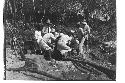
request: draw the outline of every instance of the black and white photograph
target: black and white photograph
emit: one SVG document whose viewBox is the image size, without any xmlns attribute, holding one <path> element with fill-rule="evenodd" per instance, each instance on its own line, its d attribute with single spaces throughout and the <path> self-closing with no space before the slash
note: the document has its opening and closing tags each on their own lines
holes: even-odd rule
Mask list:
<svg viewBox="0 0 125 83">
<path fill-rule="evenodd" d="M 117 45 L 117 30 L 116 7 L 116 0 L 4 0 L 3 11 L 3 18 L 4 40 L 3 56 L 4 62 L 4 80 L 13 80 L 48 81 L 116 81 L 116 67 L 117 59 L 116 61 L 117 55 L 116 51 Z"/>
</svg>

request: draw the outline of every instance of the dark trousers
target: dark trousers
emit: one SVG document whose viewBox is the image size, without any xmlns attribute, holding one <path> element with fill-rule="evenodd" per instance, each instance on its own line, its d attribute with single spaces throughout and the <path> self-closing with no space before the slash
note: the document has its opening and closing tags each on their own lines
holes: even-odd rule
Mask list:
<svg viewBox="0 0 125 83">
<path fill-rule="evenodd" d="M 50 50 L 44 50 L 44 58 L 47 60 L 51 60 L 52 58 L 52 51 Z"/>
</svg>

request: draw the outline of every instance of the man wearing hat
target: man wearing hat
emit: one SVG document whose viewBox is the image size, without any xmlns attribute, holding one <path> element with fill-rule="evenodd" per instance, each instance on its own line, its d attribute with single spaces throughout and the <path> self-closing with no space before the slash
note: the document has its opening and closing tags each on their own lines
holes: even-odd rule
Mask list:
<svg viewBox="0 0 125 83">
<path fill-rule="evenodd" d="M 43 27 L 42 32 L 44 34 L 52 32 L 51 31 L 50 25 L 52 25 L 52 24 L 48 18 L 47 23 L 47 25 Z"/>
</svg>

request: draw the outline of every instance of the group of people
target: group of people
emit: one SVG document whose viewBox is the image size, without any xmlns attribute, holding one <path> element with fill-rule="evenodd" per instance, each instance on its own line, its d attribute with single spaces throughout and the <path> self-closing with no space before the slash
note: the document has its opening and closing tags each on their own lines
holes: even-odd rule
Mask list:
<svg viewBox="0 0 125 83">
<path fill-rule="evenodd" d="M 79 25 L 77 31 L 73 30 L 68 31 L 64 30 L 57 30 L 56 28 L 48 27 L 43 27 L 41 31 L 40 27 L 37 27 L 36 31 L 35 32 L 35 37 L 38 44 L 41 50 L 45 52 L 46 56 L 48 56 L 51 62 L 52 60 L 53 62 L 53 58 L 51 57 L 53 57 L 52 52 L 56 51 L 54 52 L 58 53 L 58 52 L 65 57 L 66 55 L 67 57 L 67 53 L 69 56 L 71 52 L 74 51 L 78 54 L 78 55 L 83 53 L 84 50 L 83 49 L 84 43 L 87 38 L 88 41 L 88 36 L 90 32 L 90 28 L 88 24 L 86 23 L 88 22 L 82 21 L 84 22 L 80 22 L 76 25 Z M 77 34 L 77 35 L 74 34 L 78 33 Z"/>
</svg>

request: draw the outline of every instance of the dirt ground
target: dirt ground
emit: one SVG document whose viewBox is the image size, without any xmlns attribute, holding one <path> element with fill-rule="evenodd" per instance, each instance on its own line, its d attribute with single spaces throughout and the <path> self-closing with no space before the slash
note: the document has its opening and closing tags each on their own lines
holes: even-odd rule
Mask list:
<svg viewBox="0 0 125 83">
<path fill-rule="evenodd" d="M 106 76 L 105 75 L 97 76 L 93 75 L 95 74 L 90 74 L 84 73 L 80 71 L 76 68 L 75 67 L 72 63 L 71 61 L 56 61 L 56 64 L 54 65 L 51 64 L 50 61 L 46 61 L 43 56 L 43 55 L 27 54 L 24 56 L 29 60 L 27 61 L 23 61 L 19 60 L 18 55 L 14 55 L 11 49 L 10 48 L 6 48 L 6 70 L 5 79 L 8 80 L 40 80 L 44 81 L 61 80 L 84 80 L 82 81 L 87 80 L 99 80 L 97 79 L 101 80 L 104 79 L 102 80 L 107 80 Z M 22 70 L 19 68 L 25 69 L 27 68 L 28 70 Z M 29 69 L 31 71 L 28 71 Z"/>
<path fill-rule="evenodd" d="M 28 54 L 24 56 L 27 56 L 25 57 L 31 60 L 33 60 L 33 62 L 37 64 L 37 67 L 38 71 L 43 71 L 53 76 L 62 78 L 66 80 L 67 78 L 67 80 L 71 79 L 74 80 L 72 79 L 77 80 L 86 80 L 87 76 L 85 73 L 82 73 L 75 68 L 72 63 L 73 62 L 67 61 L 57 61 L 55 66 L 50 64 L 50 61 L 46 61 L 42 55 L 37 55 L 31 54 L 33 55 Z M 7 81 L 8 80 L 55 80 L 55 79 L 42 75 L 37 73 L 33 73 L 28 71 L 14 71 L 13 69 L 19 69 L 21 67 L 27 67 L 32 69 L 32 68 L 36 66 L 34 66 L 30 67 L 32 66 L 28 63 L 28 66 L 25 65 L 27 65 L 26 61 L 20 61 L 17 57 L 19 56 L 14 55 L 11 49 L 9 48 L 7 48 L 6 51 L 6 77 L 5 75 Z M 12 69 L 12 70 L 8 70 L 8 69 Z"/>
</svg>

